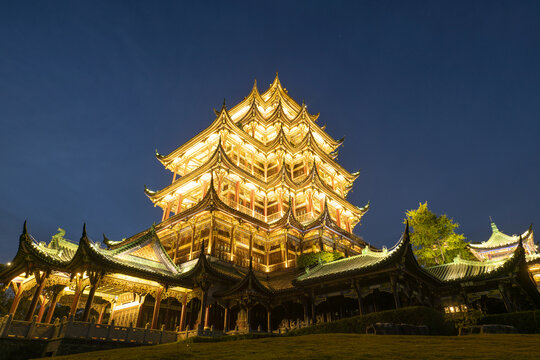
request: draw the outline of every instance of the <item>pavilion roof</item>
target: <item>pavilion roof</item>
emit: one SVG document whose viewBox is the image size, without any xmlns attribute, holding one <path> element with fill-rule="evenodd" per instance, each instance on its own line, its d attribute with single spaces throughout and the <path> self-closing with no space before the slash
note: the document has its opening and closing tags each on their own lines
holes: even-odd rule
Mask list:
<svg viewBox="0 0 540 360">
<path fill-rule="evenodd" d="M 452 261 L 454 262 L 426 268 L 426 270 L 444 282 L 453 282 L 469 280 L 478 280 L 492 278 L 509 273 L 521 262 L 525 263 L 526 261 L 522 240 L 518 237 L 518 246 L 511 257 L 503 260 L 471 261 L 462 259 L 458 256 Z"/>
<path fill-rule="evenodd" d="M 520 237 L 526 242 L 533 233 L 532 224 L 527 231 L 520 235 L 514 235 L 510 236 L 503 233 L 497 228 L 496 224 L 492 221 L 491 223 L 492 233 L 490 237 L 487 241 L 479 243 L 471 243 L 468 245 L 471 249 L 478 250 L 482 250 L 495 249 L 505 247 L 511 245 L 516 245 L 520 242 Z"/>
<path fill-rule="evenodd" d="M 371 250 L 368 246 L 362 250 L 362 254 L 357 255 L 327 263 L 320 264 L 311 269 L 306 269 L 305 273 L 297 277 L 295 283 L 301 285 L 323 280 L 339 278 L 358 275 L 380 269 L 402 258 L 408 251 L 412 256 L 412 250 L 410 247 L 410 239 L 408 225 L 398 243 L 391 250 L 375 251 Z"/>
</svg>

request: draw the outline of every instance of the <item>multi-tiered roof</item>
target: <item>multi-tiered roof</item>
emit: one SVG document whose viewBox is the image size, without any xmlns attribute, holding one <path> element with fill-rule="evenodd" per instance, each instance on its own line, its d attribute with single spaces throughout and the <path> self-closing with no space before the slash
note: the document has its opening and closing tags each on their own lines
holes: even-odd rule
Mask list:
<svg viewBox="0 0 540 360">
<path fill-rule="evenodd" d="M 336 160 L 338 148 L 344 140 L 335 140 L 316 122 L 318 117 L 309 113 L 305 104 L 299 104 L 291 98 L 276 76 L 268 90 L 260 95 L 256 82 L 248 96 L 229 110 L 224 104 L 211 125 L 186 143 L 167 155 L 156 154 L 159 161 L 173 173 L 172 184 L 158 191 L 144 190 L 152 202 L 163 209 L 162 223 L 173 224 L 208 210 L 202 205 L 209 202 L 209 197 L 213 197 L 219 213 L 250 224 L 270 236 L 277 230 L 292 228 L 298 244 L 292 244 L 296 252 L 299 246 L 306 245 L 302 251 L 315 251 L 314 246 L 318 246 L 318 250 L 335 250 L 353 254 L 358 253 L 365 245 L 362 239 L 353 234 L 353 230 L 368 209 L 369 205 L 360 208 L 347 201 L 346 197 L 359 173 L 352 173 L 343 168 Z M 327 232 L 327 249 L 322 239 L 316 244 L 301 244 L 306 235 L 318 230 Z"/>
<path fill-rule="evenodd" d="M 218 191 L 228 204 L 270 224 L 281 218 L 291 196 L 295 215 L 301 223 L 306 224 L 324 211 L 324 201 L 327 200 L 331 216 L 338 226 L 350 232 L 367 210 L 367 206 L 359 208 L 349 203 L 345 198 L 358 174 L 349 172 L 336 162 L 337 149 L 343 141 L 333 139 L 316 122 L 318 115 L 310 115 L 305 104 L 299 105 L 287 93 L 277 77 L 266 92 L 259 94 L 256 83 L 248 96 L 230 110 L 224 105 L 211 125 L 195 137 L 166 156 L 156 154 L 161 163 L 174 174 L 172 184 L 157 192 L 146 191 L 153 203 L 164 210 L 166 219 L 171 211 L 176 214 L 202 200 L 201 193 L 205 193 L 212 171 L 218 179 Z M 232 196 L 232 187 L 240 180 L 243 194 Z M 251 191 L 255 191 L 252 209 L 244 205 L 251 204 Z"/>
</svg>

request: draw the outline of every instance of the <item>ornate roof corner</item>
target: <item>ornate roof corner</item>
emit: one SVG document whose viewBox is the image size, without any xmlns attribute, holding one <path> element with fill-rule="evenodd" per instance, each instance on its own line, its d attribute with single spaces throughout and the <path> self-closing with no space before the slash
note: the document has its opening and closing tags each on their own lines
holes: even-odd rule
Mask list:
<svg viewBox="0 0 540 360">
<path fill-rule="evenodd" d="M 367 212 L 370 208 L 370 202 L 368 199 L 368 203 L 362 207 L 360 208 L 359 209 L 364 212 Z"/>
<path fill-rule="evenodd" d="M 144 185 L 144 191 L 147 196 L 150 197 L 156 194 L 158 192 L 150 190 L 146 185 L 145 183 Z"/>
<path fill-rule="evenodd" d="M 25 220 L 23 226 L 23 230 L 22 234 L 24 235 L 28 234 L 27 225 L 27 220 Z"/>
<path fill-rule="evenodd" d="M 161 162 L 163 162 L 164 159 L 166 159 L 166 156 L 159 153 L 156 147 L 155 152 L 155 157 Z"/>
<path fill-rule="evenodd" d="M 101 234 L 103 235 L 103 242 L 107 247 L 107 249 L 110 249 L 111 246 L 117 244 L 121 242 L 122 241 L 116 241 L 110 240 L 105 234 Z"/>
</svg>

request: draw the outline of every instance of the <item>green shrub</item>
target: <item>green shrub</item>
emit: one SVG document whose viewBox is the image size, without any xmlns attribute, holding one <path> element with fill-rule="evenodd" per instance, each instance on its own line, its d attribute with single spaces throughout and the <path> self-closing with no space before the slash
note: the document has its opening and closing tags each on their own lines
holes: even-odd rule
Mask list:
<svg viewBox="0 0 540 360">
<path fill-rule="evenodd" d="M 519 333 L 540 333 L 540 310 L 536 310 L 534 311 L 529 311 L 509 313 L 489 315 L 487 315 L 480 319 L 479 324 L 501 324 L 513 326 L 516 328 Z"/>
<path fill-rule="evenodd" d="M 275 336 L 279 336 L 274 334 L 260 333 L 250 333 L 246 334 L 242 334 L 225 336 L 211 337 L 213 336 L 199 336 L 191 337 L 182 341 L 189 343 L 207 343 L 229 341 L 245 340 L 252 339 L 256 339 Z"/>
<path fill-rule="evenodd" d="M 286 334 L 291 336 L 324 333 L 365 333 L 367 326 L 376 323 L 387 323 L 419 325 L 428 325 L 431 334 L 444 335 L 450 334 L 452 330 L 450 329 L 445 321 L 443 313 L 433 309 L 425 307 L 408 307 L 395 310 L 391 310 L 357 316 L 327 323 L 319 324 L 309 327 L 293 330 Z"/>
</svg>

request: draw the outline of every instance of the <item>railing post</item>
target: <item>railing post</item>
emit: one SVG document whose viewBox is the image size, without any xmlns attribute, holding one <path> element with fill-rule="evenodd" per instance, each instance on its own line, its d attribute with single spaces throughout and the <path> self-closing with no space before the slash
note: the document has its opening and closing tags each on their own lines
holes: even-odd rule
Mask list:
<svg viewBox="0 0 540 360">
<path fill-rule="evenodd" d="M 107 340 L 109 340 L 109 342 L 112 338 L 112 332 L 114 328 L 115 325 L 113 324 L 115 323 L 114 319 L 112 319 L 109 325 L 107 326 L 109 326 L 107 334 Z"/>
<path fill-rule="evenodd" d="M 160 331 L 160 335 L 159 337 L 158 344 L 161 344 L 162 343 L 163 333 L 165 329 L 165 325 L 162 325 Z"/>
<path fill-rule="evenodd" d="M 51 337 L 51 339 L 53 339 L 59 337 L 60 329 L 61 327 L 59 318 L 57 317 L 54 321 L 53 325 L 54 329 L 53 333 Z"/>
<path fill-rule="evenodd" d="M 88 328 L 86 336 L 87 339 L 91 339 L 92 331 L 94 329 L 95 325 L 95 320 L 92 316 L 92 318 L 89 324 L 88 323 Z"/>
<path fill-rule="evenodd" d="M 11 325 L 13 318 L 13 313 L 8 314 L 10 315 L 6 315 L 6 319 L 4 323 L 4 326 L 3 331 L 1 335 L 1 337 L 8 337 L 11 326 Z"/>
<path fill-rule="evenodd" d="M 147 343 L 148 341 L 148 337 L 150 330 L 150 325 L 148 322 L 145 327 L 145 331 L 143 339 L 143 343 Z"/>
<path fill-rule="evenodd" d="M 130 335 L 133 331 L 133 323 L 131 322 L 130 321 L 129 326 L 127 330 L 126 339 L 125 337 L 125 342 L 129 342 L 129 339 Z"/>
<path fill-rule="evenodd" d="M 31 322 L 29 327 L 28 330 L 26 337 L 27 339 L 31 339 L 33 336 L 37 320 L 37 315 L 34 315 Z"/>
</svg>

